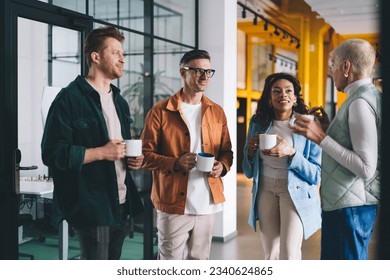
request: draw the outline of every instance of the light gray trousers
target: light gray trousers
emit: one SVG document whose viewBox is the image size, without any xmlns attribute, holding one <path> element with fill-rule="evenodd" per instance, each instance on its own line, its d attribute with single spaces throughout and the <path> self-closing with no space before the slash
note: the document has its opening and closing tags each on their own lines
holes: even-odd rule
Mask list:
<svg viewBox="0 0 390 280">
<path fill-rule="evenodd" d="M 214 224 L 215 218 L 215 214 L 203 215 L 183 215 L 169 214 L 158 210 L 157 215 L 158 241 L 158 259 L 163 260 L 181 260 L 190 259 L 205 260 L 209 259 Z"/>
<path fill-rule="evenodd" d="M 261 175 L 260 179 L 259 192 L 257 199 L 261 237 L 263 247 L 265 255 L 265 259 L 272 260 L 276 260 L 280 259 L 285 260 L 300 260 L 302 257 L 301 250 L 303 238 L 303 225 L 293 203 L 287 188 L 287 179 L 275 179 Z"/>
</svg>

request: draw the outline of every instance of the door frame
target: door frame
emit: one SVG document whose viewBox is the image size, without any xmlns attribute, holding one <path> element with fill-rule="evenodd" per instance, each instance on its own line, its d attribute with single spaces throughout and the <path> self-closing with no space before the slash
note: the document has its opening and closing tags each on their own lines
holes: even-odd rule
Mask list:
<svg viewBox="0 0 390 280">
<path fill-rule="evenodd" d="M 0 259 L 17 260 L 19 251 L 18 234 L 19 198 L 15 190 L 16 184 L 16 155 L 18 147 L 18 104 L 17 99 L 18 89 L 17 85 L 18 79 L 18 56 L 17 52 L 18 40 L 18 17 L 20 17 L 81 32 L 83 42 L 87 33 L 93 28 L 93 22 L 92 17 L 63 8 L 56 7 L 46 3 L 37 1 L 19 0 L 4 0 L 0 6 L 2 8 L 0 34 L 4 42 L 1 46 L 0 51 L 0 61 L 4 61 L 0 66 L 0 97 L 2 101 L 0 104 L 0 130 L 5 132 L 0 139 L 0 229 Z M 81 71 L 82 75 L 86 73 L 86 67 L 85 60 L 82 56 Z"/>
</svg>

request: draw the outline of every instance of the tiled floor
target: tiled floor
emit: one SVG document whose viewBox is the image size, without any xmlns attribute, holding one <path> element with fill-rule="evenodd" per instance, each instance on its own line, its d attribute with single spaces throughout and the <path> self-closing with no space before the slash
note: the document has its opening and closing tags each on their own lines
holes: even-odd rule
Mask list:
<svg viewBox="0 0 390 280">
<path fill-rule="evenodd" d="M 259 232 L 254 232 L 247 222 L 248 218 L 251 196 L 251 189 L 252 181 L 248 179 L 242 174 L 238 172 L 237 177 L 237 206 L 238 210 L 237 215 L 237 236 L 225 243 L 219 242 L 213 242 L 211 250 L 210 259 L 215 260 L 220 260 L 224 259 L 231 260 L 250 260 L 263 259 L 264 257 L 261 245 Z M 321 231 L 319 230 L 307 240 L 303 241 L 302 252 L 302 258 L 305 260 L 318 260 L 320 256 L 320 243 Z M 369 259 L 375 259 L 375 254 L 378 240 L 376 230 L 370 244 L 369 255 Z"/>
</svg>

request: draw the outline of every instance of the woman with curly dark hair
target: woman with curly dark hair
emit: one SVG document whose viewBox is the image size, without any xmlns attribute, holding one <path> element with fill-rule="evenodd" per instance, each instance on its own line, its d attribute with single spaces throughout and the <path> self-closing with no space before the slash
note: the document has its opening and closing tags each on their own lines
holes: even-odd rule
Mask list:
<svg viewBox="0 0 390 280">
<path fill-rule="evenodd" d="M 248 223 L 256 230 L 256 221 L 259 220 L 262 244 L 264 249 L 265 259 L 301 259 L 301 248 L 303 239 L 307 239 L 321 227 L 321 212 L 317 185 L 320 181 L 321 167 L 321 149 L 317 144 L 300 135 L 293 133 L 289 124 L 294 112 L 307 115 L 308 111 L 300 92 L 302 87 L 296 77 L 287 73 L 273 73 L 266 78 L 262 95 L 258 103 L 256 114 L 251 118 L 246 143 L 244 149 L 243 171 L 248 178 L 253 178 L 252 204 Z M 272 148 L 259 151 L 259 134 L 277 134 L 277 144 Z"/>
</svg>

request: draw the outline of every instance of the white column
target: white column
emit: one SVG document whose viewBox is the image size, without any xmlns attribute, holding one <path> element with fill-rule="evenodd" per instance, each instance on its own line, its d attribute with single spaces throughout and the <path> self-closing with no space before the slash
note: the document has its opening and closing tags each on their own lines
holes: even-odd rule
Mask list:
<svg viewBox="0 0 390 280">
<path fill-rule="evenodd" d="M 199 0 L 199 48 L 206 50 L 210 53 L 212 67 L 217 70 L 209 84 L 206 95 L 224 108 L 228 121 L 229 130 L 232 142 L 234 154 L 234 158 L 233 165 L 230 172 L 223 178 L 226 201 L 224 204 L 224 211 L 218 215 L 214 231 L 214 239 L 226 241 L 233 237 L 237 234 L 237 224 L 236 220 L 237 214 L 237 191 L 236 152 L 237 148 L 236 141 L 236 126 L 237 122 L 236 111 L 236 99 L 237 37 L 237 8 L 236 0 Z"/>
</svg>

